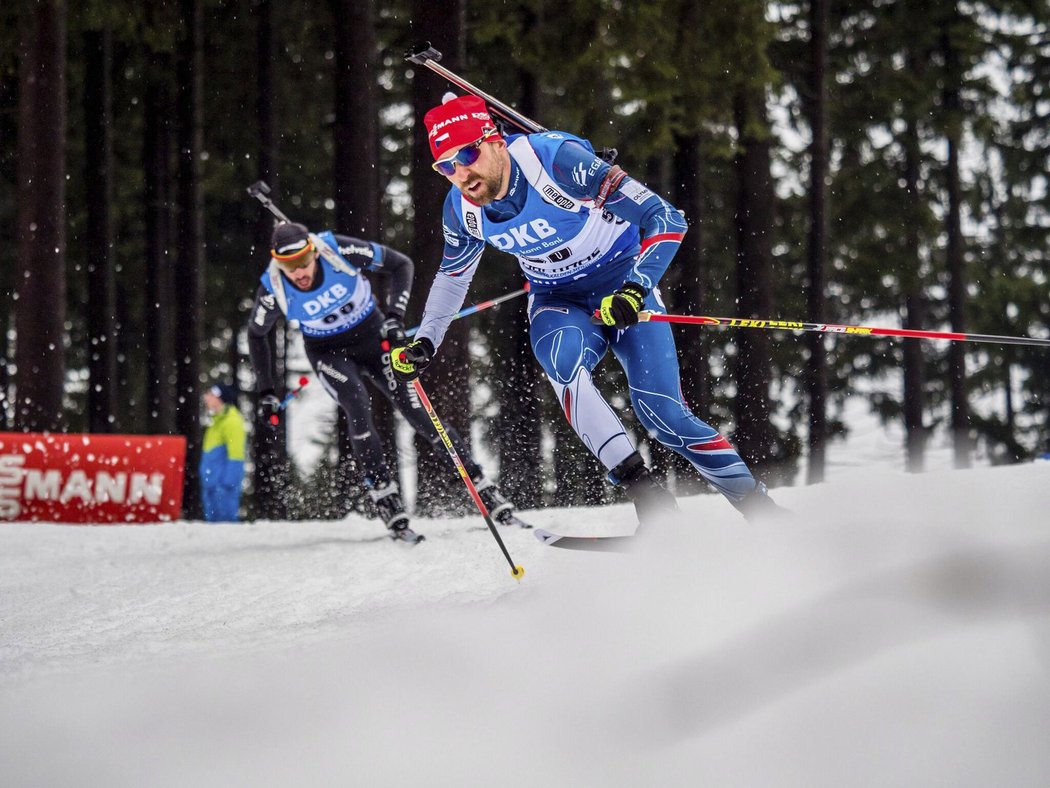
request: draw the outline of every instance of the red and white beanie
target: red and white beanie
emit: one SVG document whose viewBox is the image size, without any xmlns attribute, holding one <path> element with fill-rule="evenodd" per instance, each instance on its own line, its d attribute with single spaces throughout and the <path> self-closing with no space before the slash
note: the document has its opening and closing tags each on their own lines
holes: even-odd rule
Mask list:
<svg viewBox="0 0 1050 788">
<path fill-rule="evenodd" d="M 496 127 L 483 100 L 476 96 L 470 95 L 455 97 L 451 93 L 446 95 L 447 100 L 442 104 L 428 111 L 424 117 L 424 121 L 432 154 L 435 160 L 441 159 L 449 150 L 475 142 L 490 131 L 495 131 Z M 492 141 L 503 139 L 498 133 L 493 133 L 487 140 Z"/>
</svg>

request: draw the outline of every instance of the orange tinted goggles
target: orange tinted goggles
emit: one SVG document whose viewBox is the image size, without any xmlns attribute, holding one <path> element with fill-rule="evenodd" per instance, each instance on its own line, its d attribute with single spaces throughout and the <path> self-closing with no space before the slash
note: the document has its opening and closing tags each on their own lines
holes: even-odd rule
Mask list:
<svg viewBox="0 0 1050 788">
<path fill-rule="evenodd" d="M 305 247 L 291 254 L 283 255 L 279 254 L 276 250 L 271 250 L 271 255 L 276 262 L 283 268 L 290 271 L 301 269 L 309 265 L 314 259 L 312 253 L 316 250 L 311 241 L 308 241 Z"/>
</svg>

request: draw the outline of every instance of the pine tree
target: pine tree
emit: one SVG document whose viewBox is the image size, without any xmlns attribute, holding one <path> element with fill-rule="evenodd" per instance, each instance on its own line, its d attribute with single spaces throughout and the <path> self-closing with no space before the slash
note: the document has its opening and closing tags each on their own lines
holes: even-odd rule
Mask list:
<svg viewBox="0 0 1050 788">
<path fill-rule="evenodd" d="M 66 6 L 64 0 L 42 0 L 24 5 L 19 49 L 18 140 L 18 279 L 16 283 L 15 329 L 16 333 L 15 426 L 24 431 L 59 430 L 66 422 L 64 409 L 66 284 L 65 271 L 66 231 Z"/>
</svg>

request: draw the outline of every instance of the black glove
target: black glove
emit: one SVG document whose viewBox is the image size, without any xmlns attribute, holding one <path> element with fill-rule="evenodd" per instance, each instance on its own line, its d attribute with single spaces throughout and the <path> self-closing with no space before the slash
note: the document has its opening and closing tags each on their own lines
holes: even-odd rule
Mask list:
<svg viewBox="0 0 1050 788">
<path fill-rule="evenodd" d="M 380 333 L 382 338 L 390 343 L 391 346 L 403 346 L 407 339 L 402 318 L 396 314 L 392 313 L 387 315 L 380 329 Z"/>
<path fill-rule="evenodd" d="M 432 361 L 436 352 L 433 343 L 427 338 L 422 338 L 404 346 L 396 347 L 391 350 L 391 363 L 394 376 L 401 382 L 407 383 L 416 379 L 419 375 Z"/>
<path fill-rule="evenodd" d="M 648 290 L 639 284 L 632 282 L 627 282 L 612 294 L 602 299 L 598 314 L 603 324 L 622 330 L 638 323 L 638 314 L 642 309 Z"/>
<path fill-rule="evenodd" d="M 257 416 L 260 421 L 267 424 L 276 424 L 279 417 L 281 401 L 276 395 L 273 390 L 267 390 L 260 393 L 256 409 Z"/>
</svg>

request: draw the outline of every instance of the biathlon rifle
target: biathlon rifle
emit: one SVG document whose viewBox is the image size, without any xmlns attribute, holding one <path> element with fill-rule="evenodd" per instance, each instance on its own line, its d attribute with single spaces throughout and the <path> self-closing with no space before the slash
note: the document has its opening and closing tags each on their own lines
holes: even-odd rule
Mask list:
<svg viewBox="0 0 1050 788">
<path fill-rule="evenodd" d="M 484 100 L 503 134 L 509 128 L 521 133 L 543 133 L 548 129 L 477 87 L 439 63 L 443 54 L 431 45 L 428 40 L 417 44 L 405 52 L 405 59 L 415 64 L 424 66 L 445 79 L 456 87 Z M 612 165 L 619 152 L 614 148 L 604 148 L 597 151 L 599 157 Z"/>
</svg>

